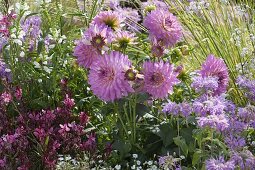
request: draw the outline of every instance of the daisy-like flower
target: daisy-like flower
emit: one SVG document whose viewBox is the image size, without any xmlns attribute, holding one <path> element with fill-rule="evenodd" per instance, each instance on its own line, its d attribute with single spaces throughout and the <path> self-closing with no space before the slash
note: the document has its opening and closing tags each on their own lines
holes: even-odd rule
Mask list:
<svg viewBox="0 0 255 170">
<path fill-rule="evenodd" d="M 105 45 L 106 45 L 111 42 L 112 35 L 111 34 L 107 29 L 107 27 L 95 25 L 91 25 L 88 30 L 84 33 L 84 43 L 88 45 L 91 45 L 99 51 L 101 51 Z"/>
<path fill-rule="evenodd" d="M 169 8 L 166 3 L 158 0 L 149 0 L 145 2 L 140 3 L 142 4 L 141 5 L 142 10 L 144 13 L 149 12 L 156 9 L 161 9 L 168 10 Z"/>
<path fill-rule="evenodd" d="M 125 78 L 125 71 L 130 68 L 131 68 L 131 63 L 126 55 L 124 55 L 118 52 L 111 52 L 110 54 L 106 54 L 99 60 L 97 60 L 92 64 L 90 72 L 89 71 L 88 81 L 94 94 L 104 101 L 114 101 L 114 100 L 122 98 L 123 96 L 127 96 L 129 92 L 133 92 L 134 91 L 129 83 Z"/>
<path fill-rule="evenodd" d="M 218 88 L 215 90 L 213 95 L 219 95 L 225 92 L 228 84 L 229 78 L 227 67 L 224 62 L 223 59 L 218 59 L 213 56 L 214 55 L 209 55 L 206 60 L 203 64 L 200 73 L 202 77 L 210 77 L 208 76 L 216 77 L 218 80 Z"/>
<path fill-rule="evenodd" d="M 77 43 L 76 48 L 75 46 L 73 55 L 77 57 L 77 61 L 79 65 L 86 68 L 90 68 L 90 67 L 95 60 L 101 55 L 96 48 L 95 48 L 91 45 L 87 45 L 83 40 L 79 40 Z"/>
<path fill-rule="evenodd" d="M 175 84 L 179 83 L 179 81 L 177 78 L 177 73 L 175 72 L 174 71 L 173 65 L 172 65 L 168 63 L 164 63 L 163 61 L 152 63 L 154 62 L 146 61 L 143 66 L 144 80 L 144 90 L 155 98 L 163 98 L 167 97 L 168 94 L 171 93 Z"/>
<path fill-rule="evenodd" d="M 91 25 L 88 30 L 86 30 L 82 39 L 78 41 L 76 46 L 74 50 L 74 56 L 78 57 L 77 58 L 77 62 L 78 62 L 80 66 L 82 66 L 86 68 L 90 68 L 91 64 L 99 57 L 101 56 L 102 51 L 106 46 L 107 44 L 111 42 L 111 35 L 107 29 L 107 27 L 100 26 L 96 25 Z"/>
<path fill-rule="evenodd" d="M 125 48 L 129 45 L 135 44 L 135 42 L 134 41 L 138 38 L 134 36 L 136 35 L 135 34 L 127 31 L 121 31 L 117 32 L 114 36 L 114 41 L 117 42 L 120 48 Z"/>
<path fill-rule="evenodd" d="M 149 30 L 149 35 L 151 40 L 154 41 L 154 39 L 155 39 L 163 45 L 167 47 L 171 47 L 175 45 L 182 37 L 182 28 L 179 22 L 175 16 L 171 13 L 170 12 L 165 10 L 158 9 L 149 13 L 145 18 L 143 23 L 145 27 Z"/>
<path fill-rule="evenodd" d="M 100 25 L 108 27 L 111 31 L 114 31 L 119 29 L 120 27 L 121 29 L 121 23 L 122 23 L 124 18 L 116 12 L 112 11 L 102 11 L 104 12 L 100 12 L 93 20 L 91 24 L 94 25 Z"/>
<path fill-rule="evenodd" d="M 206 170 L 234 170 L 235 168 L 235 166 L 234 161 L 230 160 L 231 161 L 225 161 L 223 157 L 219 157 L 219 159 L 215 159 L 213 158 L 206 161 Z"/>
</svg>

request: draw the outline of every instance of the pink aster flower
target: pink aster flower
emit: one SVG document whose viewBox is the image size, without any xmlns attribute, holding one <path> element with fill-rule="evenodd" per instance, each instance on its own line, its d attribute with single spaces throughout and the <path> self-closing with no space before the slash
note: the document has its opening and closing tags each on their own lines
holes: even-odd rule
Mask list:
<svg viewBox="0 0 255 170">
<path fill-rule="evenodd" d="M 182 37 L 182 28 L 176 17 L 171 13 L 170 12 L 165 10 L 158 9 L 148 13 L 148 14 L 145 18 L 143 23 L 145 27 L 149 30 L 149 35 L 152 42 L 155 38 L 158 42 L 161 42 L 163 46 L 169 47 L 174 46 Z"/>
<path fill-rule="evenodd" d="M 84 36 L 83 42 L 88 45 L 91 45 L 99 51 L 101 51 L 105 45 L 106 45 L 111 42 L 111 36 L 112 38 L 111 32 L 109 32 L 105 26 L 92 25 L 88 28 L 89 29 L 85 31 Z"/>
<path fill-rule="evenodd" d="M 111 34 L 107 29 L 107 27 L 100 26 L 96 25 L 91 25 L 88 30 L 85 31 L 84 36 L 81 40 L 78 41 L 76 46 L 74 50 L 74 56 L 78 57 L 77 58 L 77 61 L 79 65 L 85 67 L 85 68 L 89 68 L 94 61 L 101 55 L 103 49 L 111 40 Z"/>
<path fill-rule="evenodd" d="M 170 63 L 165 63 L 162 61 L 158 62 L 154 62 L 156 63 L 150 62 L 145 62 L 143 66 L 144 80 L 144 90 L 150 94 L 155 98 L 163 98 L 167 97 L 168 94 L 171 93 L 175 84 L 179 83 L 179 81 L 177 78 L 177 73 L 175 72 L 174 71 L 173 65 L 168 64 Z"/>
<path fill-rule="evenodd" d="M 124 55 L 118 52 L 111 52 L 110 54 L 106 54 L 99 60 L 97 60 L 92 64 L 91 69 L 89 73 L 88 80 L 92 90 L 96 96 L 105 101 L 114 101 L 115 99 L 119 99 L 124 96 L 127 96 L 129 92 L 133 92 L 133 90 L 129 83 L 125 78 L 125 71 L 131 68 L 131 63 L 126 55 Z"/>
<path fill-rule="evenodd" d="M 114 36 L 114 41 L 117 42 L 120 48 L 125 48 L 129 45 L 135 44 L 135 41 L 137 38 L 134 33 L 132 33 L 128 31 L 118 31 Z"/>
<path fill-rule="evenodd" d="M 229 79 L 228 70 L 226 69 L 228 69 L 223 60 L 224 59 L 218 59 L 213 56 L 214 55 L 209 55 L 206 60 L 203 64 L 200 73 L 202 77 L 210 77 L 208 76 L 216 77 L 218 80 L 218 87 L 215 91 L 214 89 L 214 95 L 219 95 L 225 92 L 227 88 Z"/>
<path fill-rule="evenodd" d="M 77 57 L 77 61 L 79 65 L 86 68 L 90 68 L 90 67 L 95 60 L 101 55 L 96 48 L 95 48 L 91 45 L 87 45 L 81 40 L 79 40 L 74 50 L 74 54 L 73 55 Z"/>
<path fill-rule="evenodd" d="M 99 25 L 108 27 L 111 31 L 114 31 L 119 29 L 120 27 L 121 29 L 121 23 L 122 23 L 124 19 L 121 15 L 116 12 L 112 11 L 105 11 L 101 12 L 93 19 L 91 24 L 94 25 Z"/>
</svg>

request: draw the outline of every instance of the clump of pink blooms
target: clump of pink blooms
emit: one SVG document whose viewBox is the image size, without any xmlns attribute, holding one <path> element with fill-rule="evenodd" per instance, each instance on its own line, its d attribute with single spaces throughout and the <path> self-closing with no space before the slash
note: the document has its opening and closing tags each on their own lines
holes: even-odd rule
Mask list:
<svg viewBox="0 0 255 170">
<path fill-rule="evenodd" d="M 34 162 L 41 162 L 41 166 L 47 169 L 54 169 L 57 163 L 58 155 L 61 154 L 69 154 L 74 155 L 83 152 L 90 152 L 92 155 L 96 150 L 96 137 L 94 132 L 85 132 L 89 119 L 88 115 L 84 112 L 82 112 L 78 115 L 73 114 L 72 110 L 75 105 L 74 99 L 70 98 L 70 95 L 66 95 L 61 105 L 54 110 L 47 109 L 39 111 L 31 111 L 23 112 L 19 111 L 17 117 L 13 120 L 13 116 L 6 114 L 8 113 L 5 109 L 6 105 L 10 105 L 12 100 L 22 100 L 22 89 L 18 86 L 12 93 L 7 92 L 3 92 L 1 96 L 0 103 L 1 107 L 0 112 L 0 157 L 0 169 L 27 169 L 36 168 Z"/>
<path fill-rule="evenodd" d="M 173 92 L 173 86 L 179 83 L 177 77 L 179 73 L 176 72 L 172 63 L 161 60 L 157 62 L 148 61 L 144 62 L 142 71 L 138 72 L 129 60 L 128 57 L 120 52 L 110 51 L 109 48 L 111 42 L 117 42 L 120 49 L 126 49 L 128 45 L 133 44 L 136 38 L 135 33 L 129 32 L 121 29 L 126 26 L 128 27 L 131 25 L 126 25 L 125 18 L 128 17 L 113 11 L 104 11 L 95 16 L 89 28 L 84 33 L 83 37 L 76 44 L 74 51 L 74 56 L 76 56 L 79 65 L 89 69 L 89 83 L 94 94 L 101 99 L 105 101 L 114 101 L 128 95 L 130 93 L 140 91 L 147 92 L 153 99 L 163 99 Z M 180 24 L 175 16 L 166 10 L 164 11 L 152 11 L 145 19 L 144 24 L 149 30 L 151 39 L 156 40 L 162 49 L 175 45 L 182 38 L 182 30 Z M 118 5 L 113 5 L 114 9 L 120 9 Z M 155 23 L 149 23 L 150 20 L 158 22 Z M 160 26 L 165 22 L 165 27 Z M 139 85 L 137 82 L 139 76 Z"/>
</svg>

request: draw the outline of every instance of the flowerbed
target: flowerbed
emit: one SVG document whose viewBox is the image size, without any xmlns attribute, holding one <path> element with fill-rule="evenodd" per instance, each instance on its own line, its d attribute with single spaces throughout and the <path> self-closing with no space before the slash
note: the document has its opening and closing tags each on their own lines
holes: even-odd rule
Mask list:
<svg viewBox="0 0 255 170">
<path fill-rule="evenodd" d="M 158 169 L 255 170 L 255 164 L 255 91 L 254 68 L 255 50 L 254 7 L 252 3 L 244 2 L 237 3 L 226 0 L 188 1 L 183 0 L 161 1 L 156 0 L 143 2 L 137 1 L 74 1 L 66 2 L 46 0 L 28 4 L 24 2 L 12 3 L 7 0 L 3 0 L 1 5 L 0 28 L 0 169 L 144 169 Z"/>
</svg>

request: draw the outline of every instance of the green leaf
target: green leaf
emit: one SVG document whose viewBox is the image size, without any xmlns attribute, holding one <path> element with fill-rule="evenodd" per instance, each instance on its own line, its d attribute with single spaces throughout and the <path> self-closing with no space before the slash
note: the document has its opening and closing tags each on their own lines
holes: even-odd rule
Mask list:
<svg viewBox="0 0 255 170">
<path fill-rule="evenodd" d="M 113 148 L 114 149 L 118 151 L 119 151 L 121 157 L 124 158 L 131 150 L 131 144 L 127 141 L 122 140 L 118 140 L 114 142 L 112 146 Z"/>
<path fill-rule="evenodd" d="M 183 137 L 179 136 L 174 138 L 173 139 L 175 144 L 180 147 L 186 157 L 188 154 L 189 149 L 188 151 L 188 145 L 186 143 L 185 139 Z"/>
<path fill-rule="evenodd" d="M 192 160 L 192 164 L 193 166 L 197 165 L 202 156 L 202 150 L 197 150 L 193 155 Z"/>
<path fill-rule="evenodd" d="M 159 127 L 160 130 L 159 135 L 161 138 L 165 147 L 166 147 L 172 144 L 173 142 L 173 138 L 177 135 L 177 131 L 171 128 L 172 127 L 168 124 L 164 124 Z"/>
</svg>

